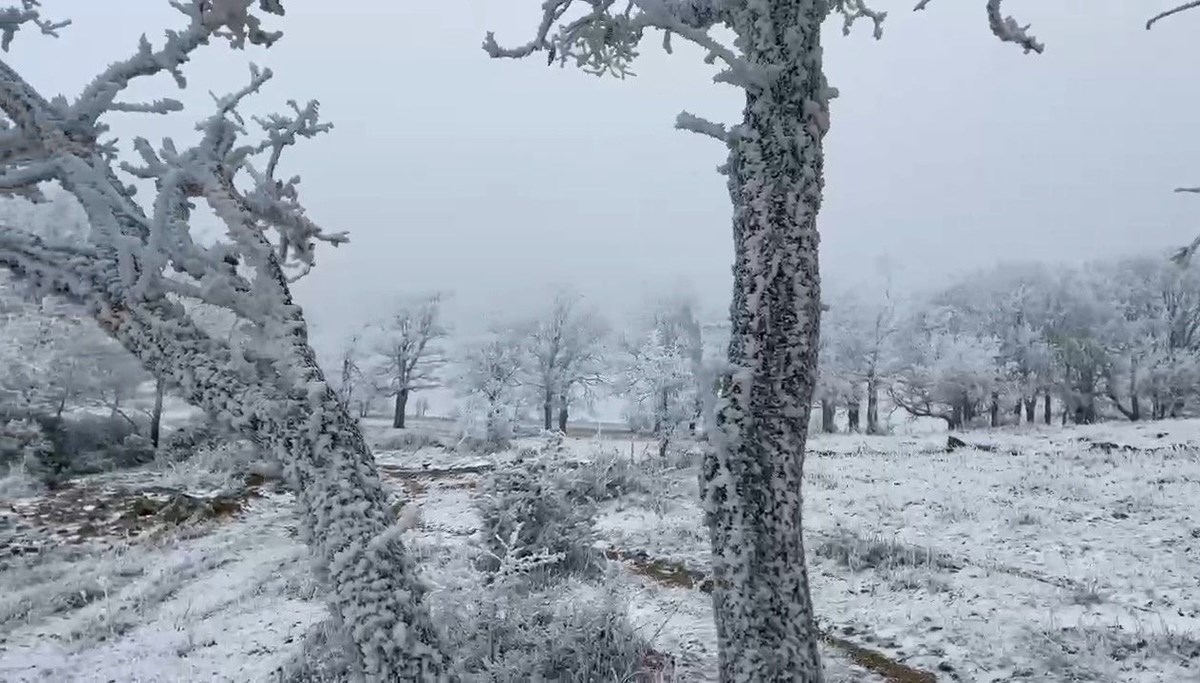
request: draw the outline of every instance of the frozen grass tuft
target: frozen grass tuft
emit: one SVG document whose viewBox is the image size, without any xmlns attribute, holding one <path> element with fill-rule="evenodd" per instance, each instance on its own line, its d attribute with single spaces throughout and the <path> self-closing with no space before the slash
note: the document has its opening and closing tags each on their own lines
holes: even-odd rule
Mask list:
<svg viewBox="0 0 1200 683">
<path fill-rule="evenodd" d="M 36 496 L 45 491 L 45 485 L 30 473 L 23 463 L 16 463 L 9 466 L 5 475 L 0 478 L 0 500 L 12 500 Z"/>
<path fill-rule="evenodd" d="M 816 556 L 830 560 L 853 571 L 892 569 L 899 567 L 910 567 L 936 569 L 958 569 L 957 565 L 949 559 L 931 548 L 920 548 L 880 537 L 863 538 L 846 530 L 837 535 L 824 539 L 817 544 L 813 551 Z"/>
<path fill-rule="evenodd" d="M 1031 648 L 1046 671 L 1056 672 L 1058 679 L 1085 681 L 1128 680 L 1131 672 L 1140 671 L 1149 663 L 1171 662 L 1177 669 L 1178 678 L 1166 678 L 1160 680 L 1190 680 L 1191 673 L 1200 662 L 1200 642 L 1195 635 L 1167 628 L 1130 630 L 1119 626 L 1083 625 L 1040 630 L 1033 633 Z"/>
</svg>

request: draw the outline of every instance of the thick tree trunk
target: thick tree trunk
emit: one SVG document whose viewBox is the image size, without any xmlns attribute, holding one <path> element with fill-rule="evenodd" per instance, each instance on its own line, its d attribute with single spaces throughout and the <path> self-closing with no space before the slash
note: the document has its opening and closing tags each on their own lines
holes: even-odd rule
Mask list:
<svg viewBox="0 0 1200 683">
<path fill-rule="evenodd" d="M 407 403 L 410 393 L 408 389 L 401 389 L 395 396 L 393 420 L 393 428 L 400 429 L 405 429 L 405 420 Z"/>
<path fill-rule="evenodd" d="M 1032 425 L 1036 419 L 1036 407 L 1037 399 L 1036 401 L 1036 395 L 1032 397 L 1024 399 L 1025 415 L 1025 419 L 1026 423 Z"/>
<path fill-rule="evenodd" d="M 855 400 L 851 400 L 848 405 L 847 409 L 848 419 L 848 431 L 854 433 L 859 432 L 861 428 L 860 415 L 860 410 L 859 401 Z"/>
<path fill-rule="evenodd" d="M 835 422 L 836 414 L 836 406 L 830 399 L 821 399 L 821 424 L 822 432 L 828 434 L 836 432 L 836 426 Z"/>
<path fill-rule="evenodd" d="M 989 421 L 992 428 L 996 428 L 1000 426 L 1000 410 L 999 397 L 998 393 L 993 392 L 991 396 L 990 411 Z"/>
<path fill-rule="evenodd" d="M 551 390 L 548 386 L 544 391 L 543 398 L 543 430 L 549 432 L 553 427 L 553 398 Z"/>
<path fill-rule="evenodd" d="M 266 354 L 249 347 L 234 354 L 227 344 L 209 337 L 190 320 L 182 306 L 151 290 L 138 298 L 131 298 L 130 277 L 137 275 L 136 249 L 118 256 L 109 246 L 78 245 L 67 251 L 7 234 L 0 241 L 0 264 L 57 294 L 66 295 L 92 310 L 101 326 L 133 353 L 154 376 L 165 377 L 184 398 L 252 438 L 260 448 L 280 462 L 297 489 L 301 537 L 310 548 L 332 612 L 347 636 L 347 656 L 356 679 L 396 681 L 448 681 L 454 678 L 428 610 L 425 587 L 402 544 L 372 456 L 355 421 L 327 382 L 314 357 L 301 309 L 294 305 L 285 275 L 276 263 L 256 287 L 285 313 L 284 320 L 269 319 L 262 328 L 279 345 Z M 125 186 L 110 172 L 106 179 L 90 171 L 62 175 L 64 189 L 76 195 L 118 197 L 110 210 L 89 201 L 91 223 L 116 220 L 126 237 L 145 240 L 146 217 L 125 194 Z M 62 152 L 88 169 L 96 156 Z M 248 357 L 260 371 L 248 379 L 240 371 Z M 10 71 L 0 81 L 1 86 L 21 83 Z M 0 99 L 11 98 L 11 88 L 0 87 Z M 237 202 L 227 194 L 211 201 Z"/>
<path fill-rule="evenodd" d="M 1130 399 L 1130 421 L 1139 421 L 1141 417 L 1140 401 L 1139 397 L 1135 392 Z"/>
<path fill-rule="evenodd" d="M 161 376 L 156 379 L 155 398 L 150 425 L 150 441 L 155 448 L 159 447 L 160 440 L 161 424 L 165 391 L 165 379 Z"/>
<path fill-rule="evenodd" d="M 873 377 L 868 380 L 867 399 L 867 433 L 873 435 L 880 434 L 880 429 L 878 410 L 878 381 Z"/>
<path fill-rule="evenodd" d="M 829 8 L 826 1 L 793 1 L 746 3 L 731 10 L 731 20 L 752 71 L 770 64 L 769 86 L 748 88 L 743 122 L 732 134 L 727 175 L 734 210 L 733 231 L 735 254 L 729 361 L 734 371 L 715 423 L 715 438 L 703 472 L 704 505 L 712 543 L 714 616 L 718 638 L 720 680 L 730 683 L 759 682 L 817 683 L 823 680 L 802 536 L 802 480 L 805 445 L 816 377 L 820 306 L 816 219 L 823 187 L 822 139 L 828 120 L 828 92 L 821 65 L 820 28 Z"/>
<path fill-rule="evenodd" d="M 296 330 L 295 351 L 280 351 L 296 373 L 293 381 L 281 387 L 266 381 L 248 384 L 228 369 L 230 355 L 179 316 L 178 308 L 166 302 L 140 304 L 131 310 L 101 312 L 100 323 L 158 376 L 165 376 L 187 399 L 210 414 L 228 419 L 280 462 L 298 490 L 301 537 L 311 548 L 320 578 L 329 586 L 328 600 L 350 637 L 352 658 L 368 680 L 450 680 L 439 637 L 427 610 L 426 592 L 395 528 L 374 461 L 355 420 L 325 381 L 302 329 Z"/>
<path fill-rule="evenodd" d="M 569 414 L 569 404 L 566 396 L 560 396 L 559 400 L 558 423 L 558 430 L 565 434 L 567 429 Z"/>
</svg>

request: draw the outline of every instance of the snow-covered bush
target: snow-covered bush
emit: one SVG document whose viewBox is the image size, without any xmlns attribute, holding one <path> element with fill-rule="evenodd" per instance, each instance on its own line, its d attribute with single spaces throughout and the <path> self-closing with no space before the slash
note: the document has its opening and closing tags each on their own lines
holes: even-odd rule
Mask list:
<svg viewBox="0 0 1200 683">
<path fill-rule="evenodd" d="M 164 438 L 160 448 L 160 454 L 165 460 L 180 461 L 188 459 L 201 450 L 215 448 L 231 436 L 228 432 L 220 429 L 214 421 L 206 418 L 189 423 L 172 431 Z"/>
<path fill-rule="evenodd" d="M 601 561 L 593 547 L 596 537 L 594 525 L 595 506 L 575 493 L 573 479 L 549 466 L 549 459 L 544 456 L 503 464 L 483 479 L 476 502 L 482 521 L 480 529 L 481 546 L 486 553 L 480 562 L 482 568 L 495 573 L 508 563 L 546 554 L 554 557 L 543 562 L 533 574 L 547 576 L 575 573 L 587 574 L 596 571 Z"/>
<path fill-rule="evenodd" d="M 0 464 L 20 464 L 27 458 L 31 457 L 39 459 L 50 452 L 51 446 L 41 426 L 34 420 L 10 420 L 0 425 Z"/>
<path fill-rule="evenodd" d="M 446 448 L 447 444 L 442 439 L 435 435 L 416 431 L 405 431 L 397 433 L 389 433 L 372 440 L 373 450 L 377 452 L 384 451 L 415 451 L 427 448 Z"/>
<path fill-rule="evenodd" d="M 40 489 L 44 480 L 45 462 L 53 449 L 41 428 L 36 422 L 28 420 L 11 420 L 0 425 L 0 469 L 6 473 L 0 480 L 0 499 L 10 499 L 34 494 Z"/>
<path fill-rule="evenodd" d="M 614 449 L 596 450 L 588 461 L 568 464 L 560 474 L 569 483 L 569 491 L 574 498 L 583 502 L 596 503 L 613 500 L 625 495 L 646 490 L 647 470 L 647 462 L 635 463 L 627 456 Z"/>
<path fill-rule="evenodd" d="M 626 605 L 611 585 L 592 586 L 573 579 L 525 592 L 503 581 L 435 602 L 435 619 L 445 626 L 446 640 L 454 654 L 462 681 L 633 681 L 650 646 L 629 620 Z"/>
<path fill-rule="evenodd" d="M 135 426 L 118 417 L 83 414 L 58 418 L 44 418 L 39 421 L 51 445 L 51 451 L 46 462 L 48 476 L 55 478 L 117 470 L 143 465 L 154 460 L 154 450 L 149 441 L 137 433 Z"/>
</svg>

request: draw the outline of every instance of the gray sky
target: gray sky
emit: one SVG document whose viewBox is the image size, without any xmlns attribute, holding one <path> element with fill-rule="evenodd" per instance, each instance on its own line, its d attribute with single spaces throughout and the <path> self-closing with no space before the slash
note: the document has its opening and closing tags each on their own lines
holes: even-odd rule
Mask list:
<svg viewBox="0 0 1200 683">
<path fill-rule="evenodd" d="M 188 72 L 193 88 L 178 96 L 168 79 L 139 91 L 198 105 L 169 123 L 131 116 L 114 126 L 118 135 L 186 133 L 208 103 L 207 89 L 226 92 L 244 83 L 248 58 L 275 69 L 277 78 L 249 109 L 267 111 L 290 99 L 318 98 L 335 131 L 292 152 L 286 170 L 303 175 L 302 191 L 312 216 L 329 229 L 351 231 L 352 244 L 319 255 L 319 268 L 297 290 L 322 338 L 368 315 L 365 300 L 436 288 L 452 290 L 464 327 L 548 296 L 551 283 L 569 283 L 606 308 L 635 307 L 645 291 L 686 283 L 717 310 L 728 294 L 731 253 L 728 198 L 716 167 L 725 154 L 715 141 L 671 130 L 679 109 L 732 122 L 740 108 L 739 92 L 710 83 L 712 71 L 689 49 L 668 58 L 649 40 L 636 78 L 622 82 L 544 66 L 544 60 L 491 62 L 479 48 L 486 29 L 512 44 L 527 41 L 537 17 L 537 0 L 291 0 L 281 43 L 267 52 L 207 48 Z M 1200 133 L 1191 126 L 1200 97 L 1193 69 L 1200 12 L 1184 15 L 1145 32 L 1145 17 L 1168 3 L 1089 0 L 1086 14 L 1068 0 L 1010 0 L 1005 5 L 1048 43 L 1045 55 L 1028 55 L 989 36 L 981 0 L 935 0 L 925 13 L 910 14 L 911 0 L 875 3 L 894 10 L 878 43 L 864 26 L 846 39 L 832 21 L 826 39 L 829 80 L 840 89 L 828 142 L 826 204 L 820 220 L 826 276 L 843 284 L 873 273 L 885 256 L 907 281 L 918 281 L 1000 260 L 1089 258 L 1177 245 L 1196 229 L 1200 198 L 1170 194 L 1177 184 L 1200 183 Z M 163 0 L 46 0 L 47 12 L 76 20 L 59 41 L 19 35 L 10 61 L 46 92 L 75 92 L 108 62 L 130 52 L 142 30 L 154 38 L 177 21 Z"/>
</svg>

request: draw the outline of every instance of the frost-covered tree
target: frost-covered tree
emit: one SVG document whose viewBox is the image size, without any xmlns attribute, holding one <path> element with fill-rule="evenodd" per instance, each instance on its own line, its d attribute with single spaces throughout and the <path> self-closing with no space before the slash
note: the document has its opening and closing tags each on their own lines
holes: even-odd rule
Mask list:
<svg viewBox="0 0 1200 683">
<path fill-rule="evenodd" d="M 1105 325 L 1099 328 L 1107 357 L 1104 373 L 1105 393 L 1118 413 L 1130 420 L 1179 416 L 1196 394 L 1200 354 L 1200 268 L 1189 262 L 1173 264 L 1162 258 L 1142 257 L 1094 266 L 1093 290 L 1114 308 Z"/>
<path fill-rule="evenodd" d="M 468 400 L 467 411 L 473 411 L 473 400 L 481 400 L 484 413 L 483 438 L 487 447 L 498 448 L 506 445 L 511 437 L 513 424 L 516 418 L 517 392 L 520 386 L 523 351 L 520 336 L 512 331 L 490 333 L 486 339 L 469 346 L 462 359 L 459 388 Z"/>
<path fill-rule="evenodd" d="M 436 293 L 397 305 L 374 329 L 377 359 L 374 368 L 375 381 L 394 401 L 393 428 L 404 429 L 407 404 L 411 393 L 440 386 L 436 371 L 445 363 L 445 356 L 439 342 L 448 334 L 440 320 L 442 296 Z"/>
<path fill-rule="evenodd" d="M 724 167 L 733 207 L 734 280 L 728 382 L 716 412 L 703 489 L 713 548 L 715 583 L 713 598 L 720 653 L 720 677 L 726 681 L 820 681 L 822 676 L 803 551 L 801 483 L 808 418 L 815 384 L 821 303 L 816 221 L 823 189 L 823 138 L 829 127 L 829 103 L 836 93 L 824 79 L 821 27 L 831 15 L 841 15 L 848 30 L 857 19 L 870 19 L 878 37 L 884 15 L 856 0 L 546 0 L 534 38 L 522 47 L 504 48 L 489 33 L 483 47 L 493 57 L 519 58 L 545 51 L 550 62 L 573 63 L 592 73 L 625 75 L 645 35 L 660 31 L 667 51 L 678 38 L 698 45 L 720 69 L 716 81 L 740 88 L 746 96 L 742 122 L 730 127 L 683 112 L 675 125 L 714 138 L 730 149 Z M 1043 49 L 1024 27 L 1001 12 L 1001 0 L 986 0 L 986 15 L 994 34 L 1029 51 Z"/>
<path fill-rule="evenodd" d="M 1038 264 L 1007 264 L 984 271 L 973 273 L 957 284 L 938 294 L 933 301 L 937 305 L 954 309 L 960 321 L 977 335 L 995 338 L 1001 346 L 998 361 L 1003 371 L 1003 376 L 1014 393 L 1013 412 L 1018 420 L 1023 414 L 1027 422 L 1034 422 L 1038 397 L 1049 392 L 1056 380 L 1054 350 L 1047 335 L 1050 323 L 1048 302 L 1055 287 L 1054 278 L 1045 267 Z"/>
<path fill-rule="evenodd" d="M 541 407 L 543 428 L 548 431 L 555 427 L 555 413 L 557 409 L 557 427 L 561 432 L 566 430 L 571 403 L 603 381 L 603 345 L 607 327 L 601 317 L 593 310 L 583 307 L 579 296 L 561 291 L 555 297 L 548 311 L 525 326 L 526 350 L 528 357 L 528 386 L 537 392 L 537 400 Z"/>
<path fill-rule="evenodd" d="M 993 422 L 998 408 L 996 398 L 1003 390 L 1002 377 L 1004 373 L 1000 341 L 994 337 L 980 336 L 962 325 L 956 311 L 942 306 L 931 310 L 917 312 L 902 330 L 897 348 L 898 362 L 894 381 L 888 392 L 892 401 L 912 416 L 942 419 L 951 430 L 967 427 L 987 409 L 991 409 Z"/>
<path fill-rule="evenodd" d="M 655 325 L 640 338 L 625 343 L 626 358 L 620 379 L 620 389 L 628 399 L 627 413 L 630 422 L 634 427 L 647 425 L 658 442 L 659 457 L 664 458 L 677 430 L 694 417 L 696 384 L 692 369 L 693 365 L 684 342 L 665 325 Z"/>
<path fill-rule="evenodd" d="M 272 74 L 254 67 L 244 87 L 216 99 L 214 112 L 201 120 L 191 143 L 134 139 L 131 159 L 115 141 L 101 141 L 112 114 L 168 114 L 182 108 L 177 100 L 128 101 L 132 85 L 141 93 L 157 77 L 170 76 L 184 86 L 183 69 L 200 47 L 226 41 L 233 47 L 268 46 L 281 36 L 263 27 L 268 14 L 283 14 L 278 0 L 176 0 L 183 22 L 157 45 L 144 38 L 130 57 L 107 67 L 77 95 L 46 97 L 7 64 L 0 65 L 0 191 L 36 200 L 43 185 L 56 183 L 77 199 L 88 219 L 87 239 L 59 245 L 15 226 L 0 228 L 0 264 L 21 279 L 80 304 L 154 375 L 163 377 L 187 399 L 254 439 L 262 450 L 280 461 L 298 490 L 302 536 L 312 549 L 334 613 L 347 632 L 356 673 L 371 680 L 434 680 L 446 677 L 447 663 L 425 603 L 426 591 L 402 545 L 372 458 L 355 421 L 325 379 L 309 343 L 305 318 L 291 297 L 290 283 L 313 266 L 317 244 L 343 242 L 342 235 L 325 232 L 305 213 L 299 201 L 297 179 L 280 175 L 281 154 L 293 143 L 330 130 L 319 120 L 317 103 L 289 103 L 290 112 L 244 121 L 236 111 Z M 53 34 L 64 25 L 46 20 L 33 0 L 0 12 L 0 34 L 7 49 L 17 29 L 32 28 Z M 222 309 L 239 321 L 239 343 L 210 334 L 189 315 L 189 301 Z M 205 204 L 223 225 L 224 236 L 211 244 L 200 241 L 191 220 L 199 202 Z M 138 202 L 129 183 L 132 177 L 153 191 Z"/>
</svg>

